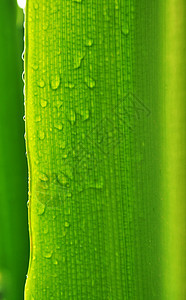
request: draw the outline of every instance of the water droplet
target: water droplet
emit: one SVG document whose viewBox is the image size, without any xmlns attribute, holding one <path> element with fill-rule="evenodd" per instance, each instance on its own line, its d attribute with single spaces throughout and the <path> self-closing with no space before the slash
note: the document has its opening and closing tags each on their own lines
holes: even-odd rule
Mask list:
<svg viewBox="0 0 186 300">
<path fill-rule="evenodd" d="M 62 127 L 62 123 L 54 122 L 54 127 L 59 130 L 62 130 L 63 126 Z"/>
<path fill-rule="evenodd" d="M 45 182 L 49 180 L 48 176 L 44 173 L 40 173 L 39 176 L 39 178 L 40 180 Z"/>
<path fill-rule="evenodd" d="M 45 108 L 47 106 L 48 102 L 47 100 L 43 99 L 41 99 L 40 103 L 42 108 Z"/>
<path fill-rule="evenodd" d="M 62 173 L 60 174 L 58 174 L 58 180 L 61 185 L 65 185 L 68 184 L 68 178 Z"/>
<path fill-rule="evenodd" d="M 70 223 L 66 221 L 65 222 L 65 226 L 67 229 L 70 225 Z"/>
<path fill-rule="evenodd" d="M 82 112 L 82 116 L 83 120 L 84 121 L 88 119 L 89 119 L 89 110 L 86 110 Z"/>
<path fill-rule="evenodd" d="M 68 88 L 72 89 L 73 87 L 74 89 L 74 84 L 71 82 L 67 82 L 66 84 L 65 82 L 65 87 Z"/>
<path fill-rule="evenodd" d="M 62 158 L 66 159 L 68 157 L 67 153 L 63 153 L 62 156 Z"/>
<path fill-rule="evenodd" d="M 84 54 L 83 55 L 80 51 L 76 53 L 74 60 L 74 69 L 76 69 L 80 68 L 82 61 L 83 60 L 85 55 Z"/>
<path fill-rule="evenodd" d="M 25 82 L 25 72 L 23 70 L 22 75 L 22 81 Z"/>
<path fill-rule="evenodd" d="M 24 60 L 25 50 L 24 52 L 23 50 L 22 57 L 21 55 L 23 62 Z"/>
<path fill-rule="evenodd" d="M 43 203 L 39 202 L 37 202 L 37 213 L 39 216 L 44 214 L 45 210 L 45 205 Z"/>
<path fill-rule="evenodd" d="M 45 84 L 44 80 L 40 79 L 38 82 L 38 86 L 41 88 L 42 88 L 46 85 Z"/>
<path fill-rule="evenodd" d="M 45 138 L 45 132 L 43 131 L 39 131 L 38 134 L 39 139 L 42 140 Z"/>
<path fill-rule="evenodd" d="M 32 66 L 33 70 L 36 70 L 34 71 L 38 70 L 39 67 L 38 64 L 33 64 Z"/>
<path fill-rule="evenodd" d="M 102 189 L 103 187 L 103 178 L 101 177 L 99 181 L 98 179 L 95 183 L 91 183 L 90 186 L 91 187 L 97 189 Z"/>
<path fill-rule="evenodd" d="M 41 120 L 41 116 L 40 115 L 36 115 L 35 118 L 35 122 L 40 122 Z"/>
<path fill-rule="evenodd" d="M 85 78 L 85 82 L 88 87 L 90 88 L 94 88 L 96 84 L 94 79 L 89 76 L 86 76 Z"/>
<path fill-rule="evenodd" d="M 59 109 L 63 104 L 62 100 L 60 100 L 56 99 L 54 103 L 55 107 L 57 107 Z"/>
<path fill-rule="evenodd" d="M 124 27 L 123 29 L 122 27 L 122 32 L 124 35 L 128 35 L 129 33 L 129 28 L 128 27 Z"/>
<path fill-rule="evenodd" d="M 53 252 L 48 250 L 46 250 L 45 252 L 44 250 L 43 257 L 49 259 L 52 257 Z"/>
<path fill-rule="evenodd" d="M 58 88 L 60 85 L 60 80 L 61 82 L 60 75 L 57 73 L 56 73 L 52 75 L 50 79 L 50 84 L 52 89 L 54 90 L 58 89 Z"/>
<path fill-rule="evenodd" d="M 93 44 L 93 40 L 92 39 L 88 39 L 85 41 L 85 45 L 88 47 L 91 47 Z"/>
<path fill-rule="evenodd" d="M 73 178 L 72 168 L 69 166 L 67 168 L 67 164 L 66 167 L 65 172 L 67 176 L 71 179 Z"/>
<path fill-rule="evenodd" d="M 75 113 L 72 109 L 69 113 L 69 120 L 73 125 L 75 123 L 76 117 Z"/>
<path fill-rule="evenodd" d="M 25 114 L 23 117 L 23 121 L 25 122 Z"/>
</svg>

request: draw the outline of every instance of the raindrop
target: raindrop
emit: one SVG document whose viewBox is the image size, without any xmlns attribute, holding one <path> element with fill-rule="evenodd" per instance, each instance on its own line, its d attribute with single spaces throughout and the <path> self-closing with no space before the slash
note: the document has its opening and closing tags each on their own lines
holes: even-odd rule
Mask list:
<svg viewBox="0 0 186 300">
<path fill-rule="evenodd" d="M 22 80 L 25 84 L 25 72 L 23 71 L 22 76 Z"/>
<path fill-rule="evenodd" d="M 43 203 L 39 202 L 37 204 L 37 213 L 39 216 L 44 214 L 45 210 L 45 205 Z"/>
<path fill-rule="evenodd" d="M 67 153 L 63 153 L 65 154 L 62 154 L 62 158 L 66 159 L 68 157 Z"/>
<path fill-rule="evenodd" d="M 102 189 L 103 187 L 103 178 L 101 177 L 99 181 L 97 181 L 94 183 L 90 184 L 90 187 L 97 189 Z"/>
<path fill-rule="evenodd" d="M 65 222 L 65 226 L 67 229 L 70 225 L 70 223 L 66 221 Z"/>
<path fill-rule="evenodd" d="M 39 67 L 38 64 L 33 64 L 32 66 L 33 70 L 36 70 L 34 71 L 38 70 Z"/>
<path fill-rule="evenodd" d="M 76 54 L 76 55 L 74 59 L 74 69 L 77 69 L 81 67 L 82 60 L 84 59 L 84 55 L 80 52 L 79 52 L 77 53 Z"/>
<path fill-rule="evenodd" d="M 42 140 L 45 138 L 45 132 L 43 131 L 39 131 L 38 134 L 39 139 Z"/>
<path fill-rule="evenodd" d="M 89 76 L 86 76 L 85 78 L 85 82 L 88 87 L 90 88 L 94 88 L 96 84 L 94 79 Z"/>
<path fill-rule="evenodd" d="M 53 252 L 51 251 L 44 251 L 44 255 L 43 253 L 44 258 L 50 259 L 52 256 Z"/>
<path fill-rule="evenodd" d="M 54 127 L 59 130 L 62 130 L 63 127 L 61 123 L 55 122 L 54 123 Z"/>
<path fill-rule="evenodd" d="M 38 86 L 42 88 L 46 85 L 45 84 L 44 80 L 40 79 L 38 83 Z"/>
<path fill-rule="evenodd" d="M 93 44 L 93 40 L 92 39 L 88 39 L 85 41 L 85 45 L 88 47 L 91 47 Z"/>
<path fill-rule="evenodd" d="M 44 173 L 40 173 L 39 176 L 39 178 L 40 180 L 45 182 L 49 180 L 48 176 Z"/>
<path fill-rule="evenodd" d="M 89 120 L 89 110 L 84 110 L 86 111 L 82 112 L 83 121 L 87 120 L 88 118 Z"/>
<path fill-rule="evenodd" d="M 40 115 L 36 115 L 35 120 L 35 122 L 40 122 L 41 120 L 41 116 Z"/>
<path fill-rule="evenodd" d="M 124 27 L 123 29 L 122 27 L 122 32 L 124 35 L 128 35 L 129 33 L 129 28 L 128 27 Z"/>
<path fill-rule="evenodd" d="M 60 84 L 60 76 L 57 72 L 56 74 L 54 74 L 51 76 L 50 83 L 52 89 L 54 90 L 58 89 L 58 88 Z"/>
<path fill-rule="evenodd" d="M 54 103 L 55 106 L 59 109 L 63 104 L 62 100 L 56 100 Z"/>
<path fill-rule="evenodd" d="M 56 258 L 53 263 L 54 265 L 58 265 L 58 262 Z"/>
<path fill-rule="evenodd" d="M 69 114 L 69 120 L 73 125 L 75 123 L 76 117 L 75 113 L 72 109 Z"/>
<path fill-rule="evenodd" d="M 58 174 L 58 180 L 61 185 L 67 185 L 68 184 L 68 180 L 66 176 L 62 173 L 60 174 Z"/>
<path fill-rule="evenodd" d="M 22 57 L 21 55 L 23 62 L 24 60 L 25 50 L 24 52 L 23 50 Z"/>
<path fill-rule="evenodd" d="M 43 99 L 41 99 L 40 103 L 42 108 L 45 108 L 47 106 L 48 102 L 47 100 Z"/>
</svg>

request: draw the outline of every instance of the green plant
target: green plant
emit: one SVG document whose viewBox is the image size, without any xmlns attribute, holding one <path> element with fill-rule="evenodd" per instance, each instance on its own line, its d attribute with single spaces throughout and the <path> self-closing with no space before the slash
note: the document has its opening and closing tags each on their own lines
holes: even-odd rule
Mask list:
<svg viewBox="0 0 186 300">
<path fill-rule="evenodd" d="M 23 38 L 23 33 L 18 32 L 16 28 L 16 2 L 9 0 L 0 0 L 0 89 L 1 93 L 0 108 L 0 299 L 15 300 L 19 300 L 23 298 L 24 284 L 25 280 L 28 254 L 28 237 L 26 223 L 27 225 L 27 209 L 26 205 L 27 197 L 27 182 L 26 175 L 27 171 L 23 137 L 24 131 L 24 123 L 22 119 L 23 115 L 23 104 L 21 72 L 22 65 L 21 54 L 19 50 L 18 40 L 21 44 L 21 38 Z"/>
<path fill-rule="evenodd" d="M 171 85 L 170 77 L 173 67 L 178 67 L 174 48 L 167 48 L 173 37 L 165 24 L 165 20 L 179 32 L 179 26 L 177 18 L 168 17 L 166 5 L 170 5 L 172 12 L 174 7 L 174 1 L 167 0 L 164 6 L 161 1 L 114 0 L 35 1 L 28 0 L 26 10 L 26 54 L 25 59 L 26 81 L 26 135 L 30 182 L 29 213 L 31 256 L 25 291 L 26 300 L 37 299 L 106 299 L 122 300 L 167 299 L 184 299 L 185 295 L 183 284 L 186 268 L 183 267 L 182 273 L 177 272 L 170 247 L 177 248 L 173 241 L 169 242 L 172 232 L 166 229 L 166 222 L 173 225 L 178 220 L 170 214 L 169 205 L 173 204 L 173 208 L 178 212 L 183 206 L 184 185 L 176 180 L 176 189 L 181 188 L 178 207 L 172 197 L 174 190 L 172 184 L 174 171 L 179 175 L 177 167 L 169 172 L 170 177 L 167 182 L 167 166 L 173 158 L 173 165 L 181 167 L 181 155 L 177 161 L 173 156 L 173 143 L 170 138 L 171 120 L 167 119 L 164 112 L 169 102 L 169 95 L 164 89 L 165 79 Z M 180 103 L 184 102 L 183 82 L 179 87 Z M 179 236 L 179 258 L 185 257 L 180 247 L 185 247 Z M 168 69 L 164 69 L 165 62 L 173 55 L 174 66 L 168 63 Z M 175 279 L 174 273 L 178 275 L 174 285 L 167 286 L 168 278 Z M 183 226 L 185 221 L 182 215 L 179 235 L 184 232 Z M 176 114 L 175 131 L 177 133 L 180 120 Z M 185 4 L 180 0 L 177 6 L 184 9 Z M 180 8 L 180 18 L 184 24 L 183 12 Z M 183 40 L 183 35 L 178 35 L 177 42 Z M 177 147 L 184 150 L 180 139 Z M 173 109 L 176 104 L 176 94 L 173 98 Z M 165 125 L 168 135 L 162 130 Z M 173 267 L 167 270 L 167 264 Z M 186 59 L 183 52 L 181 58 Z M 183 138 L 182 130 L 179 137 Z"/>
</svg>

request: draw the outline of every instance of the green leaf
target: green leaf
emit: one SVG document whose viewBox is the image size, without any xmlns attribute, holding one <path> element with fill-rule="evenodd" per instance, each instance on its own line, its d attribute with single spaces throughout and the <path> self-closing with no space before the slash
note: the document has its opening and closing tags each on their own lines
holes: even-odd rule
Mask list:
<svg viewBox="0 0 186 300">
<path fill-rule="evenodd" d="M 185 299 L 184 282 L 186 278 L 185 264 L 179 269 L 180 260 L 185 261 L 185 243 L 184 239 L 185 211 L 180 214 L 184 204 L 185 186 L 185 167 L 181 165 L 181 161 L 185 162 L 184 136 L 185 118 L 184 90 L 185 42 L 183 36 L 185 25 L 184 1 L 178 0 L 176 14 L 174 1 L 167 0 L 165 5 L 160 1 L 99 0 L 61 1 L 44 0 L 40 1 L 28 0 L 26 10 L 26 58 L 25 62 L 26 80 L 26 134 L 29 169 L 29 188 L 30 192 L 29 215 L 31 254 L 25 293 L 26 300 L 37 299 L 106 299 L 120 300 L 159 299 Z M 165 81 L 169 83 L 170 91 L 165 90 Z M 181 48 L 181 58 L 177 59 L 177 53 Z M 176 109 L 177 97 L 178 92 L 179 105 Z M 183 176 L 179 181 L 180 169 Z M 171 131 L 175 138 L 171 140 Z M 173 124 L 170 116 L 174 116 Z M 179 154 L 175 156 L 176 148 Z M 180 187 L 177 199 L 176 194 Z"/>
<path fill-rule="evenodd" d="M 27 172 L 25 152 L 23 134 L 24 136 L 23 107 L 23 102 L 21 73 L 22 63 L 19 43 L 23 43 L 21 39 L 23 39 L 23 30 L 18 32 L 16 28 L 16 2 L 3 0 L 0 3 L 0 90 L 1 94 L 0 107 L 0 299 L 15 300 L 23 299 L 24 286 L 28 256 L 28 247 L 27 218 L 27 181 L 26 176 Z"/>
</svg>

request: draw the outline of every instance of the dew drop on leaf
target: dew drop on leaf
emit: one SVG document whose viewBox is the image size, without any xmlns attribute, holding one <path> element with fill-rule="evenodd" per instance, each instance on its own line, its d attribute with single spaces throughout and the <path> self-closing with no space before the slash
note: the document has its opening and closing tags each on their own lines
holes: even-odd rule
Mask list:
<svg viewBox="0 0 186 300">
<path fill-rule="evenodd" d="M 54 127 L 59 130 L 62 130 L 63 127 L 61 123 L 57 122 L 54 122 Z"/>
<path fill-rule="evenodd" d="M 40 79 L 38 82 L 38 86 L 41 88 L 42 88 L 46 85 L 45 84 L 44 80 Z"/>
<path fill-rule="evenodd" d="M 43 99 L 41 99 L 40 103 L 42 108 L 45 108 L 47 106 L 48 102 L 47 100 Z"/>
<path fill-rule="evenodd" d="M 87 47 L 91 47 L 93 44 L 93 40 L 91 39 L 86 39 L 85 44 Z"/>
<path fill-rule="evenodd" d="M 65 227 L 67 227 L 67 229 L 70 225 L 70 223 L 66 221 L 65 222 Z"/>
<path fill-rule="evenodd" d="M 41 172 L 39 175 L 39 178 L 40 180 L 45 182 L 49 180 L 48 176 L 44 173 Z"/>
<path fill-rule="evenodd" d="M 49 259 L 52 257 L 53 252 L 48 250 L 46 250 L 45 252 L 44 250 L 43 257 Z"/>
<path fill-rule="evenodd" d="M 89 76 L 86 76 L 85 78 L 85 82 L 88 87 L 90 88 L 94 88 L 96 84 L 94 79 Z"/>
<path fill-rule="evenodd" d="M 35 118 L 35 122 L 40 122 L 41 120 L 41 116 L 40 115 L 36 115 Z"/>
<path fill-rule="evenodd" d="M 50 79 L 50 84 L 52 89 L 54 90 L 58 89 L 58 88 L 60 85 L 60 76 L 57 72 L 56 74 L 53 74 Z"/>
<path fill-rule="evenodd" d="M 36 71 L 36 69 L 37 71 L 39 67 L 38 64 L 33 64 L 32 67 L 32 69 Z"/>
<path fill-rule="evenodd" d="M 39 131 L 38 134 L 39 139 L 42 140 L 45 138 L 45 132 L 43 131 Z"/>
<path fill-rule="evenodd" d="M 124 27 L 123 29 L 122 27 L 122 32 L 124 35 L 128 35 L 129 33 L 129 28 L 128 27 Z"/>
<path fill-rule="evenodd" d="M 44 214 L 45 210 L 45 205 L 43 203 L 39 202 L 37 202 L 37 214 L 40 216 Z"/>
</svg>

